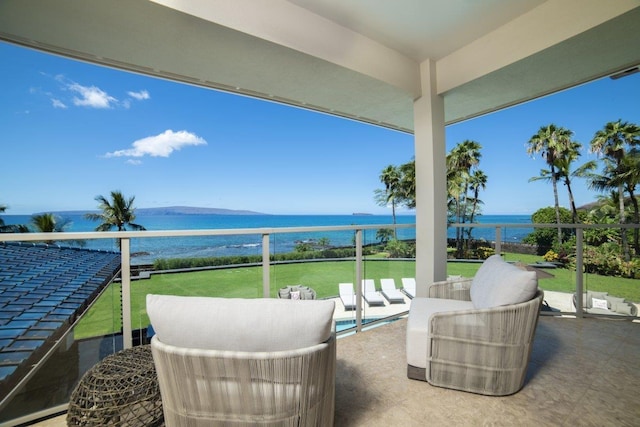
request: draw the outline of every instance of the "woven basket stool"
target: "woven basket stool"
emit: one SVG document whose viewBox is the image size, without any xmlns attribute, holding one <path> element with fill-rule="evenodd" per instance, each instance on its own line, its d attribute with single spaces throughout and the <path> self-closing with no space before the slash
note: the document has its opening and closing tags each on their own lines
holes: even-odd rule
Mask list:
<svg viewBox="0 0 640 427">
<path fill-rule="evenodd" d="M 128 426 L 164 426 L 162 403 L 154 364 L 149 344 L 120 351 L 103 359 L 85 373 L 71 395 L 67 416 L 67 425 L 72 426 L 103 426 L 107 425 Z"/>
</svg>

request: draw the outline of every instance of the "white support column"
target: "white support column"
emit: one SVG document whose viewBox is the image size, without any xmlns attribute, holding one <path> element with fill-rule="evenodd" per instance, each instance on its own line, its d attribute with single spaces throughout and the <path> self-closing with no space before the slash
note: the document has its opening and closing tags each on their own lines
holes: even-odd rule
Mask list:
<svg viewBox="0 0 640 427">
<path fill-rule="evenodd" d="M 446 181 L 446 153 L 444 123 L 444 99 L 437 94 L 436 81 L 436 62 L 428 59 L 420 65 L 422 96 L 414 101 L 414 126 L 416 177 L 416 272 L 417 296 L 426 297 L 429 285 L 435 281 L 446 279 L 446 238 L 447 234 L 446 209 L 447 196 Z"/>
</svg>

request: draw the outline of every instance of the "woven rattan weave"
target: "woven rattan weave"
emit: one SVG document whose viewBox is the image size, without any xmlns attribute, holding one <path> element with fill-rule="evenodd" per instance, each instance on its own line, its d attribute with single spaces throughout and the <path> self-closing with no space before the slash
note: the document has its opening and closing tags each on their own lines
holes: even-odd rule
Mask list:
<svg viewBox="0 0 640 427">
<path fill-rule="evenodd" d="M 128 426 L 159 426 L 164 424 L 161 398 L 150 346 L 146 345 L 124 350 L 106 357 L 84 374 L 71 396 L 66 423 L 70 426 L 103 426 L 107 425 Z"/>
</svg>

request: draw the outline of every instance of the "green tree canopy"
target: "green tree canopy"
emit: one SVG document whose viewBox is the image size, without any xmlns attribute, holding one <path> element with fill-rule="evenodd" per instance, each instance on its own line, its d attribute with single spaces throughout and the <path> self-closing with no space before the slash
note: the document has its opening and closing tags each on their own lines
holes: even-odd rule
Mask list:
<svg viewBox="0 0 640 427">
<path fill-rule="evenodd" d="M 556 247 L 563 241 L 569 240 L 571 236 L 576 233 L 572 230 L 566 228 L 562 229 L 562 235 L 560 241 L 555 230 L 551 228 L 535 228 L 533 232 L 523 238 L 523 242 L 538 246 L 538 253 L 541 255 L 545 253 L 550 249 Z M 567 209 L 560 206 L 558 210 L 554 207 L 546 207 L 538 210 L 532 214 L 531 220 L 533 224 L 557 224 L 557 213 L 559 213 L 561 223 L 571 223 L 572 213 Z"/>
</svg>

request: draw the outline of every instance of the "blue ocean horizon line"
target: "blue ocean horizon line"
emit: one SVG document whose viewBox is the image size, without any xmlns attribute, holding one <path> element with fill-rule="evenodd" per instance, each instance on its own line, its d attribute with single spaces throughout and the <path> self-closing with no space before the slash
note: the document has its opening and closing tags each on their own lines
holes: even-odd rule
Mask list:
<svg viewBox="0 0 640 427">
<path fill-rule="evenodd" d="M 237 215 L 203 214 L 149 215 L 139 214 L 134 221 L 151 231 L 173 230 L 279 228 L 365 225 L 393 225 L 393 215 Z M 262 236 L 258 234 L 221 236 L 136 238 L 131 240 L 131 250 L 135 255 L 132 259 L 133 264 L 146 264 L 160 258 L 212 257 L 262 254 Z M 285 253 L 295 250 L 296 245 L 302 242 L 313 242 L 322 239 L 328 240 L 331 246 L 353 246 L 354 236 L 353 231 L 315 231 L 317 232 L 277 233 L 272 234 L 270 240 L 270 253 Z M 477 218 L 479 224 L 531 224 L 530 215 L 483 215 Z M 69 221 L 68 232 L 79 232 L 94 231 L 99 222 L 86 220 L 83 215 L 70 215 L 62 217 Z M 534 229 L 526 227 L 501 230 L 501 241 L 519 242 Z M 86 247 L 92 249 L 117 250 L 115 239 L 88 240 Z M 495 240 L 495 227 L 480 227 L 473 230 L 473 237 L 477 239 Z M 5 224 L 29 224 L 31 215 L 2 215 Z M 415 239 L 415 228 L 398 228 L 398 239 L 408 240 Z M 364 244 L 377 243 L 376 229 L 366 229 L 363 234 Z M 396 224 L 415 224 L 415 215 L 396 215 Z M 455 238 L 455 229 L 450 227 L 448 231 L 448 237 Z"/>
</svg>

